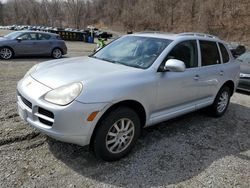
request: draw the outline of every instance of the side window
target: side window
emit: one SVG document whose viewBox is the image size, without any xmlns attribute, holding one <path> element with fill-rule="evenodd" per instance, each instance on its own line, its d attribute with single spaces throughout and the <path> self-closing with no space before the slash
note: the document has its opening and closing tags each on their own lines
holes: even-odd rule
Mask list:
<svg viewBox="0 0 250 188">
<path fill-rule="evenodd" d="M 38 36 L 38 40 L 49 40 L 50 39 L 50 35 L 46 34 L 40 34 L 39 32 Z"/>
<path fill-rule="evenodd" d="M 23 40 L 36 40 L 36 34 L 34 33 L 27 33 L 22 35 L 18 38 L 21 38 Z"/>
<path fill-rule="evenodd" d="M 56 36 L 56 39 L 61 40 L 62 40 L 60 36 Z"/>
<path fill-rule="evenodd" d="M 219 43 L 220 48 L 222 56 L 223 62 L 224 63 L 225 63 L 229 62 L 229 58 L 230 60 L 229 55 L 225 47 L 222 43 Z"/>
<path fill-rule="evenodd" d="M 198 60 L 197 45 L 196 40 L 191 40 L 193 41 L 185 41 L 178 44 L 171 50 L 167 57 L 167 61 L 169 59 L 175 59 L 180 60 L 184 62 L 186 66 L 186 68 L 189 68 L 198 67 Z"/>
<path fill-rule="evenodd" d="M 35 33 L 31 33 L 30 35 L 31 39 L 29 40 L 37 40 L 36 34 Z"/>
<path fill-rule="evenodd" d="M 19 38 L 22 40 L 30 40 L 31 36 L 30 38 L 30 34 L 24 34 L 18 37 Z"/>
<path fill-rule="evenodd" d="M 202 66 L 207 66 L 212 65 L 219 64 L 221 63 L 220 58 L 219 52 L 218 49 L 216 42 L 208 41 L 200 41 L 201 54 L 202 62 Z"/>
</svg>

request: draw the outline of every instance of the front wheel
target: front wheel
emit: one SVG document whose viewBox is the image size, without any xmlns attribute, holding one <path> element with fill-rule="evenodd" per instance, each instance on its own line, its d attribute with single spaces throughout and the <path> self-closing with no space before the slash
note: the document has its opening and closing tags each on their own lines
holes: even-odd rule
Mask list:
<svg viewBox="0 0 250 188">
<path fill-rule="evenodd" d="M 0 57 L 3 59 L 8 60 L 12 58 L 13 57 L 13 53 L 11 49 L 7 47 L 4 47 L 0 49 Z"/>
<path fill-rule="evenodd" d="M 119 160 L 130 152 L 140 134 L 140 121 L 138 116 L 136 112 L 130 108 L 124 107 L 119 107 L 111 112 L 101 121 L 98 129 L 95 136 L 93 145 L 96 156 L 106 161 L 112 161 Z"/>
<path fill-rule="evenodd" d="M 229 88 L 225 86 L 221 88 L 216 97 L 214 102 L 210 108 L 210 111 L 213 116 L 217 117 L 221 117 L 226 111 L 228 107 L 230 101 L 231 93 L 230 88 Z"/>
<path fill-rule="evenodd" d="M 52 56 L 54 59 L 58 59 L 62 57 L 63 53 L 62 52 L 59 48 L 55 48 L 52 52 Z"/>
</svg>

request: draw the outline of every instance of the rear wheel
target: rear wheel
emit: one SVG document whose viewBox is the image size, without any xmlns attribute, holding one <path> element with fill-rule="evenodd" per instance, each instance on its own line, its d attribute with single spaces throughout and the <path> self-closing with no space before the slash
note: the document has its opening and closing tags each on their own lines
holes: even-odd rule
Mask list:
<svg viewBox="0 0 250 188">
<path fill-rule="evenodd" d="M 11 49 L 7 47 L 4 47 L 0 49 L 0 57 L 3 59 L 7 60 L 12 58 L 13 57 L 13 53 Z"/>
<path fill-rule="evenodd" d="M 106 161 L 112 161 L 119 160 L 130 152 L 140 134 L 140 121 L 138 116 L 136 112 L 130 108 L 124 107 L 119 107 L 111 112 L 100 122 L 100 126 L 97 131 L 95 136 L 93 145 L 94 147 L 94 151 L 97 157 L 102 159 Z"/>
<path fill-rule="evenodd" d="M 228 107 L 230 101 L 231 93 L 230 88 L 226 86 L 225 86 L 221 88 L 216 97 L 214 102 L 210 108 L 210 111 L 213 116 L 217 117 L 221 117 L 226 111 Z"/>
<path fill-rule="evenodd" d="M 52 57 L 55 59 L 57 59 L 61 58 L 63 54 L 61 49 L 57 48 L 53 49 L 52 53 Z"/>
</svg>

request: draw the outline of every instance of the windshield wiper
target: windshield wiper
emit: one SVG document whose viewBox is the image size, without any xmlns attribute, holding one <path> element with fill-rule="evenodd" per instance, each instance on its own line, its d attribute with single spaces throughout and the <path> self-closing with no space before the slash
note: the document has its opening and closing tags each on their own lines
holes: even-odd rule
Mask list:
<svg viewBox="0 0 250 188">
<path fill-rule="evenodd" d="M 107 58 L 103 58 L 97 57 L 93 55 L 92 56 L 88 56 L 94 58 L 101 60 L 106 61 L 113 63 L 117 63 L 117 61 L 111 60 Z"/>
<path fill-rule="evenodd" d="M 120 64 L 126 66 L 138 68 L 143 69 L 141 66 L 134 64 L 136 65 L 132 64 L 134 65 L 124 63 L 122 62 L 117 61 L 108 59 L 109 58 L 103 58 L 97 57 L 93 55 L 90 55 L 92 56 L 88 56 L 90 57 L 101 60 L 113 63 L 118 64 Z"/>
</svg>

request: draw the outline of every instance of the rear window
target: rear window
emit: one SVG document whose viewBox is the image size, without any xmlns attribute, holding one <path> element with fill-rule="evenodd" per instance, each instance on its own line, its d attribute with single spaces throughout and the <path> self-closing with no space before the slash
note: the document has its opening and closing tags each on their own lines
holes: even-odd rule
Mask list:
<svg viewBox="0 0 250 188">
<path fill-rule="evenodd" d="M 222 56 L 223 62 L 224 63 L 225 63 L 229 62 L 230 58 L 229 59 L 229 55 L 224 45 L 220 43 L 219 44 Z"/>
<path fill-rule="evenodd" d="M 202 62 L 202 66 L 207 66 L 212 65 L 219 64 L 221 63 L 220 58 L 219 52 L 218 49 L 217 44 L 216 42 L 208 41 L 200 41 L 201 54 Z"/>
</svg>

